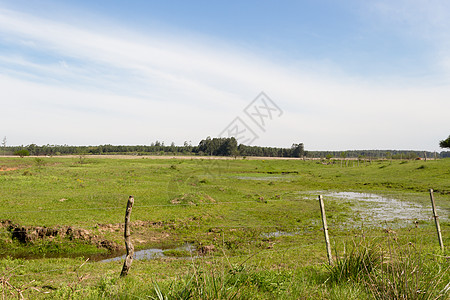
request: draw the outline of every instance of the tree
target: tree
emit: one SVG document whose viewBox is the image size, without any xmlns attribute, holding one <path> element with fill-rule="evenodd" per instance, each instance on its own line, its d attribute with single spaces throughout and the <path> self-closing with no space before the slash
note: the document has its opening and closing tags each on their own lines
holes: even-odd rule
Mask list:
<svg viewBox="0 0 450 300">
<path fill-rule="evenodd" d="M 388 160 L 392 159 L 392 153 L 391 152 L 387 152 L 385 153 L 386 159 L 390 159 Z"/>
<path fill-rule="evenodd" d="M 38 147 L 36 144 L 31 144 L 27 146 L 26 147 L 26 148 L 29 152 L 31 155 L 37 155 L 36 151 Z"/>
<path fill-rule="evenodd" d="M 2 141 L 3 151 L 4 157 L 6 154 L 6 149 L 7 139 L 5 135 Z"/>
<path fill-rule="evenodd" d="M 17 155 L 21 157 L 22 159 L 25 156 L 29 156 L 30 154 L 28 150 L 26 149 L 22 149 L 21 150 L 17 150 L 15 153 L 14 151 L 14 155 Z"/>
<path fill-rule="evenodd" d="M 220 145 L 218 150 L 218 154 L 220 155 L 227 156 L 237 156 L 238 154 L 237 140 L 233 137 L 230 138 L 220 139 L 219 138 Z"/>
<path fill-rule="evenodd" d="M 191 141 L 187 142 L 189 141 L 185 141 L 183 147 L 183 152 L 187 153 L 191 153 L 193 148 L 192 146 L 192 142 Z"/>
<path fill-rule="evenodd" d="M 203 153 L 211 155 L 222 156 L 238 156 L 238 146 L 237 141 L 234 137 L 228 138 L 212 138 L 208 136 L 205 140 L 201 140 L 198 146 L 198 150 Z"/>
<path fill-rule="evenodd" d="M 449 137 L 445 140 L 441 140 L 439 144 L 440 147 L 443 148 L 450 148 L 450 134 Z"/>
<path fill-rule="evenodd" d="M 169 148 L 169 152 L 172 152 L 172 154 L 175 154 L 177 148 L 176 147 L 175 143 L 173 142 L 172 142 Z"/>
<path fill-rule="evenodd" d="M 294 157 L 303 157 L 304 155 L 304 147 L 303 143 L 298 143 L 300 144 L 293 144 L 291 147 L 292 153 L 291 151 L 291 156 Z"/>
<path fill-rule="evenodd" d="M 347 156 L 347 152 L 345 151 L 344 151 L 340 153 L 341 159 L 342 157 L 341 164 L 341 168 L 343 164 L 343 160 L 345 160 L 347 164 L 346 158 Z"/>
</svg>

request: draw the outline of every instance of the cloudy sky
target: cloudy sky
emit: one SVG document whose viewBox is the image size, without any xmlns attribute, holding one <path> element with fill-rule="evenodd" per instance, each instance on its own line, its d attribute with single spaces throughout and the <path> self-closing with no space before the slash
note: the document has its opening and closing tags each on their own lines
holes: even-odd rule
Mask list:
<svg viewBox="0 0 450 300">
<path fill-rule="evenodd" d="M 6 136 L 9 145 L 46 144 L 93 145 L 104 144 L 148 144 L 157 140 L 180 145 L 187 141 L 197 144 L 201 139 L 225 134 L 237 117 L 241 123 L 239 127 L 255 134 L 254 145 L 289 147 L 293 143 L 303 142 L 307 150 L 385 149 L 439 150 L 438 142 L 450 135 L 450 2 L 429 0 L 331 1 L 322 0 L 300 1 L 159 1 L 141 0 L 51 1 L 0 0 L 0 137 Z M 279 109 L 271 111 L 253 100 L 263 91 L 270 99 L 265 102 Z M 259 115 L 246 112 L 259 107 Z M 264 127 L 258 126 L 255 119 L 264 122 Z"/>
</svg>

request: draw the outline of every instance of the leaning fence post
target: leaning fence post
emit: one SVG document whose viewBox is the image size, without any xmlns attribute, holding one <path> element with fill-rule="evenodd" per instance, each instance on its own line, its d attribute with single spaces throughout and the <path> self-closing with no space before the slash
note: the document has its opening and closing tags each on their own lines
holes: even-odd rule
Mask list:
<svg viewBox="0 0 450 300">
<path fill-rule="evenodd" d="M 330 265 L 332 264 L 332 260 L 331 251 L 328 233 L 328 229 L 326 219 L 325 211 L 324 206 L 323 199 L 322 195 L 319 195 L 319 200 L 321 211 L 323 228 L 326 245 L 328 260 L 328 261 Z"/>
<path fill-rule="evenodd" d="M 125 244 L 127 253 L 125 261 L 121 272 L 120 277 L 123 277 L 127 275 L 132 263 L 133 259 L 134 252 L 134 248 L 131 242 L 130 235 L 131 235 L 130 230 L 130 219 L 132 207 L 134 203 L 134 197 L 130 196 L 128 200 L 127 205 L 125 217 L 125 225 L 124 232 Z"/>
<path fill-rule="evenodd" d="M 442 251 L 443 249 L 444 251 L 444 247 L 441 232 L 439 221 L 439 216 L 438 216 L 436 211 L 435 202 L 434 198 L 433 189 L 429 189 L 432 206 L 433 214 L 433 215 L 435 222 L 437 232 L 438 236 L 439 243 Z"/>
</svg>

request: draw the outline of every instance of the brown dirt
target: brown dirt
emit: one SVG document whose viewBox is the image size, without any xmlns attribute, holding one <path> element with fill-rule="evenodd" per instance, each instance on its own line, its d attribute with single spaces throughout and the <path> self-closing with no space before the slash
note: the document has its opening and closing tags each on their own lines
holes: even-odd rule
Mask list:
<svg viewBox="0 0 450 300">
<path fill-rule="evenodd" d="M 118 240 L 113 237 L 123 236 L 124 223 L 110 224 L 98 224 L 91 230 L 69 226 L 52 227 L 38 226 L 24 226 L 14 223 L 10 220 L 0 220 L 0 228 L 5 228 L 12 233 L 12 239 L 15 239 L 24 244 L 30 244 L 42 240 L 51 240 L 58 237 L 70 240 L 84 242 L 98 247 L 106 249 L 112 252 L 123 250 L 124 246 L 109 239 Z M 172 237 L 169 233 L 150 229 L 158 229 L 165 226 L 164 222 L 142 221 L 131 222 L 132 236 L 132 241 L 138 244 L 156 244 L 163 243 Z"/>
<path fill-rule="evenodd" d="M 15 239 L 24 244 L 32 243 L 39 240 L 50 239 L 50 240 L 59 237 L 66 238 L 70 240 L 75 240 L 85 242 L 110 251 L 117 251 L 122 249 L 123 247 L 112 241 L 107 240 L 101 236 L 91 233 L 89 230 L 76 228 L 69 226 L 58 227 L 54 228 L 50 227 L 30 226 L 23 226 L 13 223 L 9 220 L 0 220 L 0 227 L 6 227 L 6 229 L 12 233 L 12 239 Z"/>
<path fill-rule="evenodd" d="M 162 222 L 154 221 L 132 221 L 131 224 L 132 235 L 131 237 L 132 241 L 141 244 L 158 244 L 162 243 L 167 240 L 171 237 L 169 233 L 165 232 L 161 232 L 153 229 L 158 229 L 163 227 L 167 225 Z M 99 232 L 103 234 L 114 233 L 118 233 L 123 234 L 124 227 L 124 223 L 118 223 L 116 224 L 97 224 L 96 228 L 97 228 Z"/>
<path fill-rule="evenodd" d="M 204 255 L 209 254 L 215 251 L 216 250 L 214 245 L 203 245 L 205 246 L 201 246 L 198 250 L 198 251 L 200 255 Z"/>
<path fill-rule="evenodd" d="M 11 168 L 5 167 L 0 167 L 0 172 L 4 172 L 17 170 L 19 168 L 15 167 Z"/>
</svg>

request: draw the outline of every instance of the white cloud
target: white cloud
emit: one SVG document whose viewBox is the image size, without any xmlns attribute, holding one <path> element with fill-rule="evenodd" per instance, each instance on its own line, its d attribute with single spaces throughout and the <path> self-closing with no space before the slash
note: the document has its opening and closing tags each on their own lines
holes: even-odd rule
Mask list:
<svg viewBox="0 0 450 300">
<path fill-rule="evenodd" d="M 371 82 L 339 75 L 301 70 L 290 62 L 275 64 L 247 50 L 229 47 L 225 49 L 198 38 L 188 42 L 186 38 L 151 36 L 109 28 L 85 28 L 79 25 L 62 23 L 0 9 L 0 35 L 11 44 L 23 46 L 14 54 L 0 55 L 0 81 L 2 116 L 0 120 L 0 135 L 7 135 L 10 143 L 125 144 L 137 144 L 148 143 L 157 139 L 180 144 L 187 139 L 195 143 L 208 135 L 217 135 L 235 117 L 242 114 L 242 109 L 263 89 L 285 112 L 283 117 L 270 123 L 266 133 L 259 132 L 260 138 L 255 144 L 289 146 L 294 142 L 304 142 L 309 149 L 386 148 L 436 149 L 438 139 L 446 136 L 449 128 L 446 113 L 450 108 L 447 98 L 450 93 L 448 86 L 440 86 L 396 87 L 396 82 Z M 42 53 L 46 60 L 38 59 Z"/>
</svg>

